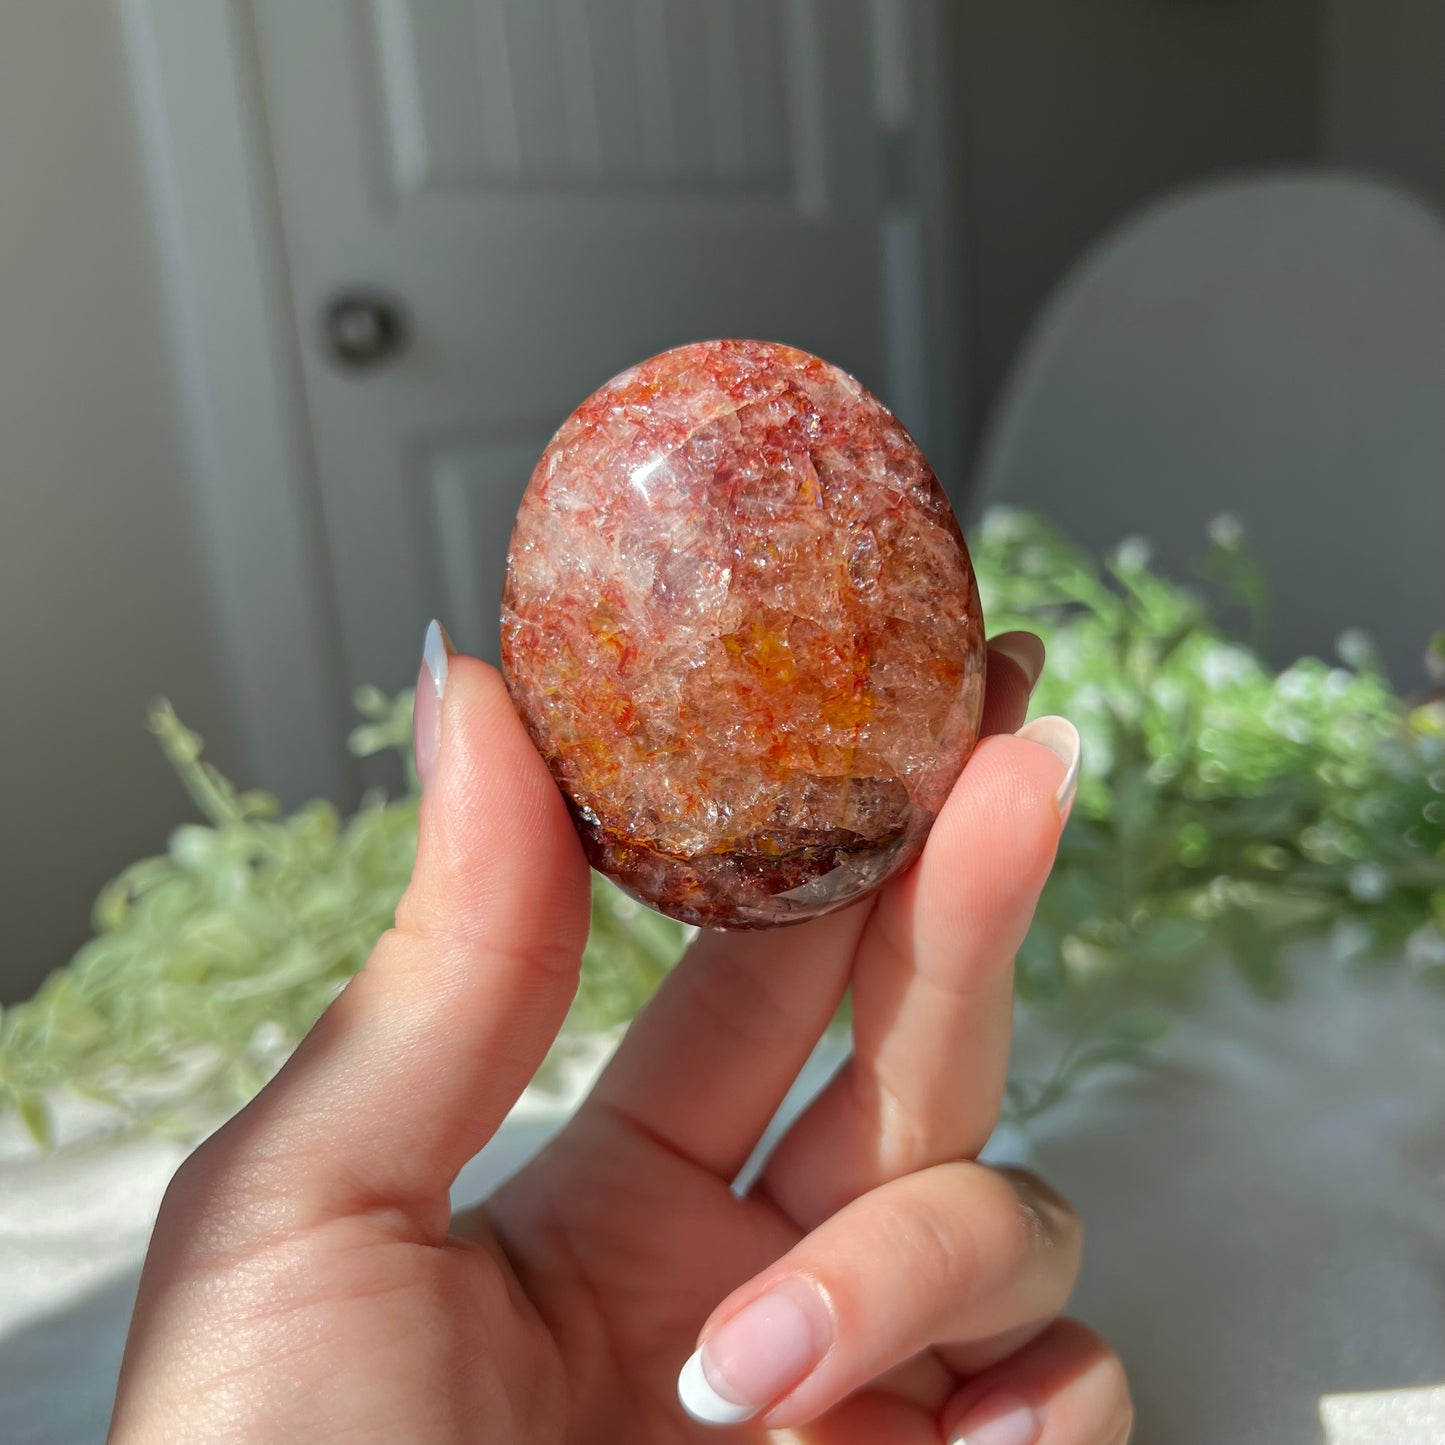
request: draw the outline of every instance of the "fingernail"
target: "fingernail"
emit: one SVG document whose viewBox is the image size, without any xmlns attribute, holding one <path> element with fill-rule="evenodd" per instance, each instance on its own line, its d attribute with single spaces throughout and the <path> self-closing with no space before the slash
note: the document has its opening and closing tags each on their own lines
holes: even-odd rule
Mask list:
<svg viewBox="0 0 1445 1445">
<path fill-rule="evenodd" d="M 705 1341 L 681 1369 L 678 1385 L 679 1400 L 691 1418 L 709 1425 L 733 1425 L 748 1420 L 803 1380 L 816 1366 L 828 1348 L 833 1330 L 831 1313 L 819 1292 L 803 1281 L 787 1281 L 744 1308 Z"/>
<path fill-rule="evenodd" d="M 1036 1410 L 1018 1395 L 1005 1391 L 998 1391 L 987 1396 L 974 1407 L 949 1437 L 948 1445 L 1032 1445 L 1039 1437 L 1042 1427 L 1042 1418 Z"/>
<path fill-rule="evenodd" d="M 440 706 L 447 680 L 449 656 L 456 651 L 440 622 L 433 619 L 426 628 L 422 664 L 418 677 L 414 701 L 413 742 L 417 776 L 424 791 L 428 785 L 434 770 L 440 741 L 441 711 Z"/>
<path fill-rule="evenodd" d="M 1001 634 L 989 640 L 989 647 L 1001 653 L 1020 667 L 1026 677 L 1031 695 L 1041 675 L 1045 661 L 1045 645 L 1037 635 L 1026 631 L 1015 631 Z"/>
<path fill-rule="evenodd" d="M 1074 725 L 1062 716 L 1046 716 L 1031 721 L 1019 730 L 1016 735 L 1045 747 L 1056 755 L 1065 765 L 1065 775 L 1056 795 L 1059 813 L 1063 818 L 1067 816 L 1077 788 L 1081 751 L 1080 735 Z"/>
</svg>

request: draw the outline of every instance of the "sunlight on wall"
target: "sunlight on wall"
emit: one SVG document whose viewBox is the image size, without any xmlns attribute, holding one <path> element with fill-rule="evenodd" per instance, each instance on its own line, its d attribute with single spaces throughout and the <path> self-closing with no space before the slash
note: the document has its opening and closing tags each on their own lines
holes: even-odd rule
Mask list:
<svg viewBox="0 0 1445 1445">
<path fill-rule="evenodd" d="M 1432 1387 L 1325 1396 L 1320 1399 L 1320 1413 L 1326 1445 L 1434 1445 L 1445 1438 L 1445 1385 Z"/>
</svg>

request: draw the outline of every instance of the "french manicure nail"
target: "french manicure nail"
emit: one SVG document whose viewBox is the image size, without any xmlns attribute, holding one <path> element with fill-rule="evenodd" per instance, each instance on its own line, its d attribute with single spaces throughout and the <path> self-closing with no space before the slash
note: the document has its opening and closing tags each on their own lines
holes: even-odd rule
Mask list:
<svg viewBox="0 0 1445 1445">
<path fill-rule="evenodd" d="M 794 1280 L 781 1284 L 733 1316 L 690 1357 L 679 1375 L 678 1392 L 681 1405 L 694 1420 L 711 1425 L 735 1425 L 751 1418 L 807 1377 L 825 1354 L 832 1336 L 832 1316 L 820 1293 L 804 1281 Z"/>
<path fill-rule="evenodd" d="M 1037 635 L 1026 631 L 1015 631 L 1001 634 L 989 640 L 989 647 L 1001 653 L 1015 663 L 1025 674 L 1031 695 L 1042 673 L 1045 661 L 1045 645 Z"/>
<path fill-rule="evenodd" d="M 1064 763 L 1066 771 L 1056 796 L 1059 814 L 1066 819 L 1077 788 L 1081 754 L 1081 741 L 1077 730 L 1073 724 L 1061 716 L 1046 716 L 1033 720 L 1018 730 L 1016 735 L 1043 746 L 1053 753 Z"/>
<path fill-rule="evenodd" d="M 1042 1418 L 1036 1410 L 1018 1395 L 1007 1391 L 996 1391 L 978 1402 L 949 1437 L 948 1445 L 1033 1445 L 1042 1431 Z"/>
<path fill-rule="evenodd" d="M 434 771 L 440 740 L 441 712 L 440 706 L 445 690 L 450 656 L 455 650 L 448 635 L 439 622 L 433 619 L 425 631 L 422 666 L 419 672 L 414 702 L 413 743 L 417 774 L 424 791 Z"/>
</svg>

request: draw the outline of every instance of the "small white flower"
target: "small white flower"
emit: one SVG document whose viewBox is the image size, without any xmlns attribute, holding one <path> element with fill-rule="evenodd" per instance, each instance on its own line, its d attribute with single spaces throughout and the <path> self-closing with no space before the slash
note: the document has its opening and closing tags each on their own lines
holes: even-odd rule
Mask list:
<svg viewBox="0 0 1445 1445">
<path fill-rule="evenodd" d="M 1227 646 L 1217 646 L 1210 649 L 1201 660 L 1200 669 L 1203 679 L 1210 688 L 1217 689 L 1248 680 L 1253 670 L 1252 660 L 1243 649 Z"/>
<path fill-rule="evenodd" d="M 1378 902 L 1388 894 L 1389 880 L 1388 873 L 1380 864 L 1364 861 L 1353 868 L 1348 877 L 1348 886 L 1352 897 L 1361 902 Z"/>
<path fill-rule="evenodd" d="M 1372 638 L 1361 628 L 1348 628 L 1336 640 L 1336 652 L 1347 665 L 1358 670 L 1372 664 L 1376 651 Z"/>
<path fill-rule="evenodd" d="M 1303 701 L 1311 697 L 1316 689 L 1316 683 L 1310 672 L 1302 668 L 1290 668 L 1279 674 L 1274 685 L 1275 692 L 1282 699 L 1293 702 Z"/>
<path fill-rule="evenodd" d="M 1187 704 L 1189 697 L 1188 691 L 1178 681 L 1168 678 L 1158 679 L 1153 685 L 1152 694 L 1153 700 L 1167 711 L 1176 712 Z"/>
<path fill-rule="evenodd" d="M 1417 929 L 1406 939 L 1404 952 L 1407 965 L 1414 971 L 1421 972 L 1437 967 L 1445 967 L 1445 937 L 1433 923 L 1427 923 Z"/>
<path fill-rule="evenodd" d="M 1119 570 L 1129 572 L 1141 571 L 1148 567 L 1153 555 L 1153 546 L 1146 538 L 1139 536 L 1130 536 L 1121 541 L 1116 549 L 1115 560 Z"/>
<path fill-rule="evenodd" d="M 980 535 L 990 541 L 1004 542 L 1022 540 L 1030 531 L 1030 519 L 1023 510 L 1002 506 L 995 506 L 988 509 L 981 520 Z"/>
<path fill-rule="evenodd" d="M 1208 532 L 1210 538 L 1219 548 L 1236 549 L 1243 543 L 1245 532 L 1241 520 L 1233 513 L 1226 512 L 1218 515 L 1209 523 Z"/>
</svg>

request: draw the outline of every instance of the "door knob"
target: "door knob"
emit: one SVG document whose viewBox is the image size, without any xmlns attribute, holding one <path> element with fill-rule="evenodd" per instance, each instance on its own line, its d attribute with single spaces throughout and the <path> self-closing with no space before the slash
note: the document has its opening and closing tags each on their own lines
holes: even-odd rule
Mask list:
<svg viewBox="0 0 1445 1445">
<path fill-rule="evenodd" d="M 349 289 L 338 293 L 326 304 L 322 319 L 323 338 L 331 359 L 343 369 L 357 371 L 373 368 L 393 358 L 405 348 L 408 331 L 406 314 L 398 302 L 385 294 L 371 290 Z"/>
</svg>

